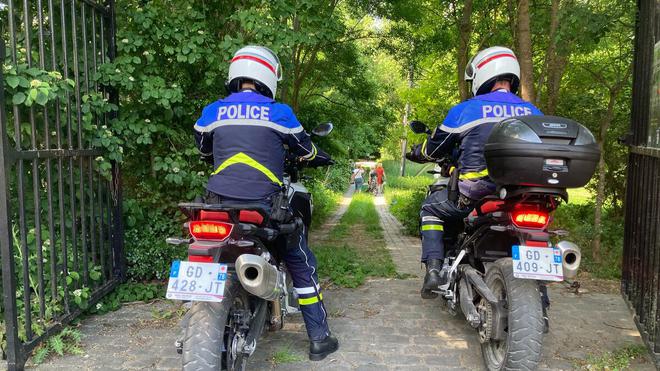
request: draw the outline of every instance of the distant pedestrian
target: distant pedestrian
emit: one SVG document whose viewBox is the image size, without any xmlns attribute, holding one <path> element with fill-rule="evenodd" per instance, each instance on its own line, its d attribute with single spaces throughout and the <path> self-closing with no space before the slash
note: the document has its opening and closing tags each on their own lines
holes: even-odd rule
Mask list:
<svg viewBox="0 0 660 371">
<path fill-rule="evenodd" d="M 364 183 L 364 170 L 361 165 L 357 165 L 357 167 L 353 170 L 352 177 L 351 179 L 355 186 L 355 191 L 360 193 L 361 189 L 361 188 Z"/>
<path fill-rule="evenodd" d="M 384 185 L 386 178 L 385 171 L 382 165 L 382 163 L 378 163 L 375 170 L 376 174 L 376 180 L 378 189 L 377 193 L 382 196 L 384 189 Z"/>
</svg>

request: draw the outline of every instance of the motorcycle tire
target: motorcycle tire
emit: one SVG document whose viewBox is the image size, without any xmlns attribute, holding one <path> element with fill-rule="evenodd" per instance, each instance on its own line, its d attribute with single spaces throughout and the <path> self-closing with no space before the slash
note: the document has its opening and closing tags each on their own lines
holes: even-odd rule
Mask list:
<svg viewBox="0 0 660 371">
<path fill-rule="evenodd" d="M 540 291 L 536 280 L 518 279 L 513 276 L 512 258 L 503 258 L 488 267 L 485 278 L 485 282 L 499 300 L 506 300 L 505 308 L 508 308 L 508 325 L 506 329 L 506 340 L 498 341 L 492 339 L 481 345 L 483 358 L 486 366 L 489 370 L 535 370 L 541 357 L 544 326 Z"/>
<path fill-rule="evenodd" d="M 233 309 L 237 307 L 237 300 L 241 303 L 247 303 L 247 296 L 239 282 L 231 279 L 226 281 L 225 296 L 222 302 L 194 302 L 190 310 L 188 323 L 184 331 L 182 366 L 183 371 L 232 370 L 243 370 L 245 366 L 243 361 L 242 367 L 227 367 L 227 354 L 228 344 L 224 344 L 227 339 L 229 317 Z M 239 304 L 240 308 L 245 306 Z"/>
</svg>

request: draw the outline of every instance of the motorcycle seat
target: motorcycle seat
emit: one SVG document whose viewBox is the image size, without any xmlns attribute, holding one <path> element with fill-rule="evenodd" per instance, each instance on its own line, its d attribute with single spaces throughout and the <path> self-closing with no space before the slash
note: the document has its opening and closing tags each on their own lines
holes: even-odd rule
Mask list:
<svg viewBox="0 0 660 371">
<path fill-rule="evenodd" d="M 212 221 L 210 220 L 216 221 L 231 222 L 231 220 L 228 212 L 224 211 L 219 211 L 201 210 L 199 216 L 200 220 Z M 244 223 L 248 223 L 252 224 L 259 225 L 263 224 L 264 218 L 259 212 L 252 210 L 240 210 L 239 215 L 239 221 Z"/>
<path fill-rule="evenodd" d="M 501 200 L 492 200 L 484 202 L 479 205 L 472 211 L 470 215 L 473 216 L 482 215 L 494 212 L 500 210 L 505 203 L 505 201 Z"/>
</svg>

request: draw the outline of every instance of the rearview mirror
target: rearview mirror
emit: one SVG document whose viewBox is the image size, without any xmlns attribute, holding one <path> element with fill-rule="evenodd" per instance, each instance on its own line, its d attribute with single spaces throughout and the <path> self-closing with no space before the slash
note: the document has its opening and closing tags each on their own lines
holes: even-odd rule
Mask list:
<svg viewBox="0 0 660 371">
<path fill-rule="evenodd" d="M 414 120 L 409 123 L 409 126 L 414 133 L 419 134 L 431 134 L 431 132 L 427 126 L 422 122 L 420 121 Z"/>
<path fill-rule="evenodd" d="M 328 123 L 324 123 L 320 124 L 312 130 L 312 134 L 317 135 L 315 136 L 323 137 L 329 135 L 332 131 L 334 127 L 332 123 L 330 122 L 326 122 Z"/>
</svg>

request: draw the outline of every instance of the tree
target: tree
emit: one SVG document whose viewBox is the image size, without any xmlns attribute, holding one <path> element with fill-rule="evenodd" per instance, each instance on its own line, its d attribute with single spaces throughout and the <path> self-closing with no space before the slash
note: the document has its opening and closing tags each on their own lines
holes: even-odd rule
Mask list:
<svg viewBox="0 0 660 371">
<path fill-rule="evenodd" d="M 521 72 L 521 80 L 520 85 L 522 98 L 531 102 L 536 102 L 534 83 L 533 53 L 531 39 L 532 33 L 530 29 L 530 21 L 529 0 L 519 0 L 517 11 L 517 49 Z"/>
</svg>

